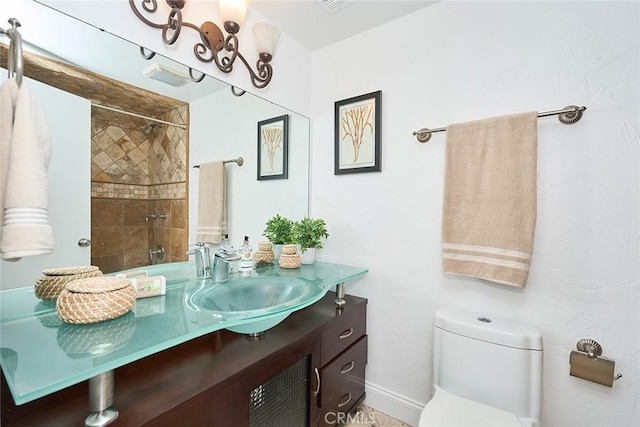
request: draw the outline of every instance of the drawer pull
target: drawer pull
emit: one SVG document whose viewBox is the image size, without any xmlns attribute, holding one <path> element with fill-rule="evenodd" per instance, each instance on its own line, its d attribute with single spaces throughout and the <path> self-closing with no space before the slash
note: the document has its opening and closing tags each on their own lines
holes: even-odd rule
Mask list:
<svg viewBox="0 0 640 427">
<path fill-rule="evenodd" d="M 316 375 L 317 384 L 316 388 L 314 391 L 313 395 L 315 398 L 318 394 L 320 390 L 320 378 L 319 371 L 317 367 L 314 367 L 315 377 Z"/>
<path fill-rule="evenodd" d="M 344 331 L 340 334 L 339 339 L 345 339 L 349 337 L 354 333 L 353 328 L 349 328 L 349 329 Z"/>
<path fill-rule="evenodd" d="M 343 396 L 342 398 L 343 400 L 346 396 L 346 400 L 344 401 L 339 402 L 337 405 L 338 408 L 340 408 L 346 405 L 350 402 L 352 398 L 352 394 L 349 392 L 348 394 Z"/>
<path fill-rule="evenodd" d="M 343 374 L 350 372 L 355 366 L 355 361 L 352 361 L 347 364 L 344 365 L 341 370 L 340 373 Z"/>
</svg>

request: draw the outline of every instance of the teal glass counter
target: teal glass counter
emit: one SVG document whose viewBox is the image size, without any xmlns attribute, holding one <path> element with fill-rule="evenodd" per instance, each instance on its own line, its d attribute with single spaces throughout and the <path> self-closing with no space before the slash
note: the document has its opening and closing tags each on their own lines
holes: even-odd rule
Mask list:
<svg viewBox="0 0 640 427">
<path fill-rule="evenodd" d="M 149 276 L 161 274 L 167 278 L 166 295 L 139 299 L 132 310 L 119 318 L 94 324 L 76 325 L 62 322 L 57 314 L 54 302 L 41 301 L 35 297 L 33 286 L 0 291 L 0 363 L 16 405 L 21 405 L 171 347 L 220 329 L 242 331 L 244 326 L 258 322 L 280 321 L 290 313 L 308 306 L 321 299 L 332 286 L 364 276 L 368 269 L 318 262 L 295 269 L 281 269 L 278 265 L 255 270 L 250 278 L 232 274 L 227 282 L 217 283 L 210 280 L 195 279 L 195 264 L 183 262 L 144 267 Z M 306 291 L 290 301 L 252 311 L 212 311 L 193 304 L 193 296 L 201 292 L 210 292 L 215 303 L 216 289 L 235 286 L 247 288 L 253 285 L 257 287 L 269 278 L 303 283 Z"/>
</svg>

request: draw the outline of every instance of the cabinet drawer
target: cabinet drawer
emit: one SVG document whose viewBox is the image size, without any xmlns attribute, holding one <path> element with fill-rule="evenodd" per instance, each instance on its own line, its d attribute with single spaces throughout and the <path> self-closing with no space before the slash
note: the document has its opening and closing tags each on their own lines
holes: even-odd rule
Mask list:
<svg viewBox="0 0 640 427">
<path fill-rule="evenodd" d="M 359 399 L 364 395 L 365 389 L 365 368 L 367 361 L 367 336 L 365 335 L 350 348 L 335 359 L 321 370 L 321 380 L 320 403 L 322 407 L 320 425 L 324 425 L 323 420 L 325 414 L 329 414 L 333 415 L 348 412 Z"/>
<path fill-rule="evenodd" d="M 366 333 L 366 304 L 360 308 L 352 311 L 348 311 L 338 316 L 332 321 L 332 325 L 323 332 L 321 336 L 321 366 L 325 365 L 359 339 Z"/>
</svg>

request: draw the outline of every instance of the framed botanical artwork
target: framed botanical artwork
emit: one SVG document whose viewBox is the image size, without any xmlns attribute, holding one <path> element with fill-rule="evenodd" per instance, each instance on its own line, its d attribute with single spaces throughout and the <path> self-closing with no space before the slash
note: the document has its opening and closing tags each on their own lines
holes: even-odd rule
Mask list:
<svg viewBox="0 0 640 427">
<path fill-rule="evenodd" d="M 335 175 L 365 172 L 381 172 L 381 90 L 371 93 L 335 102 L 334 124 L 335 140 Z"/>
<path fill-rule="evenodd" d="M 261 180 L 284 179 L 288 179 L 288 114 L 258 122 L 257 149 L 257 179 Z"/>
</svg>

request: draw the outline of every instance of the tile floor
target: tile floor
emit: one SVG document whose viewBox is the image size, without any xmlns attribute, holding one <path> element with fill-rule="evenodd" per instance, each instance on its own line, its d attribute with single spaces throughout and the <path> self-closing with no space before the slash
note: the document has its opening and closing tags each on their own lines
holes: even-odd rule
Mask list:
<svg viewBox="0 0 640 427">
<path fill-rule="evenodd" d="M 351 421 L 343 426 L 345 427 L 411 427 L 411 426 L 389 416 L 372 408 L 365 405 L 361 405 L 357 414 L 348 421 Z"/>
</svg>

